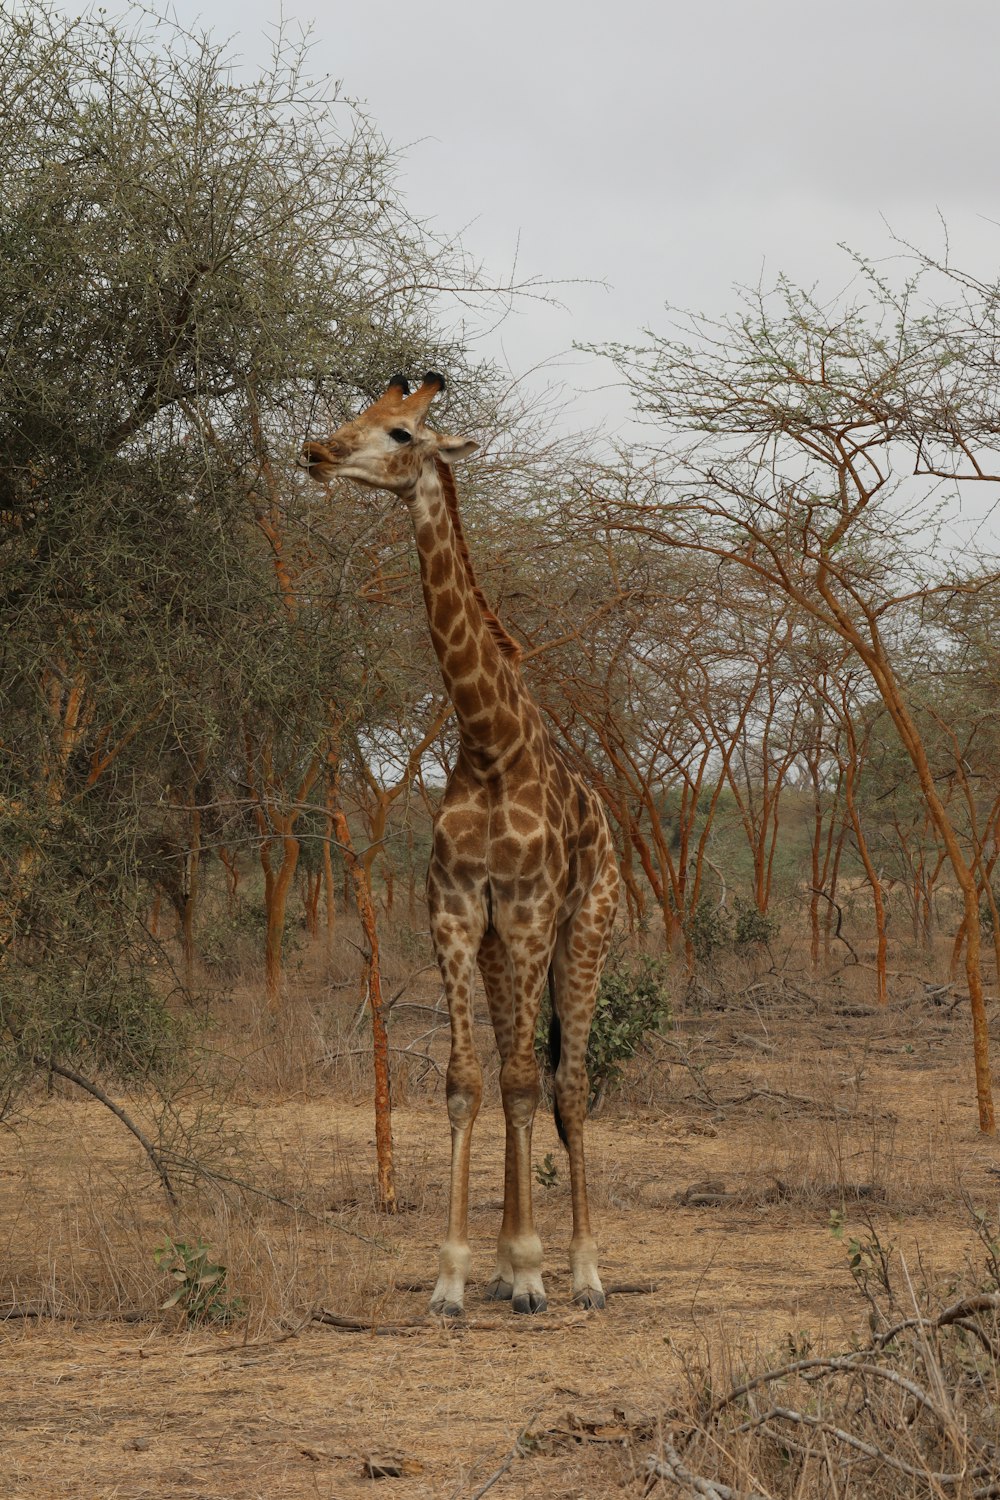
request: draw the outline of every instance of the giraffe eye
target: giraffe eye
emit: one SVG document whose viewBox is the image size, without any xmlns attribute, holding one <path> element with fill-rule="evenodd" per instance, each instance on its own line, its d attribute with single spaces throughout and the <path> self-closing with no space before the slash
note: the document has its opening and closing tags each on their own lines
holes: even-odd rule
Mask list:
<svg viewBox="0 0 1000 1500">
<path fill-rule="evenodd" d="M 403 428 L 390 429 L 387 435 L 397 443 L 404 444 L 412 442 L 412 435 Z"/>
</svg>

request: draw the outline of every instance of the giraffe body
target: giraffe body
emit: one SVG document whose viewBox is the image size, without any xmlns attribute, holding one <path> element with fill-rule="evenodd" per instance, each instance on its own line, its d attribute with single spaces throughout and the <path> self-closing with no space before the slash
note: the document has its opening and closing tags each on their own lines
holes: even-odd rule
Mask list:
<svg viewBox="0 0 1000 1500">
<path fill-rule="evenodd" d="M 597 796 L 561 758 L 521 677 L 518 647 L 489 609 L 476 582 L 463 537 L 450 466 L 476 446 L 433 433 L 423 422 L 431 399 L 444 384 L 431 374 L 411 397 L 399 376 L 380 400 L 325 443 L 307 443 L 303 459 L 315 479 L 338 474 L 399 493 L 411 511 L 431 635 L 458 721 L 460 750 L 435 819 L 428 883 L 429 927 L 449 1006 L 452 1038 L 446 1089 L 453 1144 L 449 1217 L 431 1311 L 461 1315 L 471 1259 L 467 1234 L 469 1158 L 472 1130 L 481 1101 L 482 1073 L 473 1040 L 473 992 L 476 967 L 482 977 L 501 1061 L 500 1081 L 506 1124 L 504 1212 L 488 1296 L 511 1299 L 516 1312 L 538 1312 L 547 1305 L 541 1275 L 542 1250 L 532 1216 L 531 1130 L 540 1090 L 533 1042 L 543 990 L 550 972 L 561 1044 L 554 1085 L 560 1129 L 570 1157 L 573 1227 L 570 1254 L 574 1300 L 587 1307 L 605 1304 L 587 1205 L 583 1137 L 588 1090 L 585 1056 L 598 985 L 617 908 L 619 878 L 608 826 Z"/>
</svg>

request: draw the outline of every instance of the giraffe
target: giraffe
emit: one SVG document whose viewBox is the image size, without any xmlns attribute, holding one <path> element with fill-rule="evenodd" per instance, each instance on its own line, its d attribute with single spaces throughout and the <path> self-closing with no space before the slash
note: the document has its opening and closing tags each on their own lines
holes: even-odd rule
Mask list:
<svg viewBox="0 0 1000 1500">
<path fill-rule="evenodd" d="M 468 1236 L 468 1185 L 471 1135 L 481 1101 L 482 1075 L 473 1035 L 473 984 L 479 966 L 501 1061 L 500 1082 L 506 1126 L 504 1204 L 494 1272 L 485 1290 L 488 1298 L 510 1299 L 515 1312 L 536 1313 L 546 1309 L 541 1245 L 532 1214 L 531 1133 L 540 1089 L 533 1043 L 546 975 L 554 1004 L 550 1045 L 555 1065 L 556 1123 L 569 1155 L 573 1227 L 569 1251 L 573 1300 L 584 1308 L 605 1306 L 588 1208 L 583 1137 L 588 1091 L 585 1056 L 598 985 L 617 908 L 619 877 L 610 834 L 598 796 L 567 766 L 548 732 L 519 669 L 520 648 L 489 608 L 474 575 L 460 519 L 451 467 L 478 447 L 474 442 L 438 434 L 424 423 L 431 401 L 446 386 L 442 376 L 430 371 L 412 394 L 405 376 L 394 376 L 383 396 L 324 442 L 306 441 L 301 462 L 321 484 L 336 476 L 393 492 L 406 503 L 412 520 L 431 638 L 457 719 L 460 749 L 435 819 L 427 887 L 431 936 L 449 1007 L 451 1040 L 446 1089 L 452 1148 L 448 1221 L 430 1306 L 432 1314 L 461 1317 L 471 1258 Z"/>
</svg>

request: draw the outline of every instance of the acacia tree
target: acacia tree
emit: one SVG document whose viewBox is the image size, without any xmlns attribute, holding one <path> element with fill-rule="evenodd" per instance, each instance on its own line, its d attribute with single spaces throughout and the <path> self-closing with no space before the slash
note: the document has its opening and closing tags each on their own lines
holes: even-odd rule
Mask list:
<svg viewBox="0 0 1000 1500">
<path fill-rule="evenodd" d="M 940 266 L 937 300 L 932 297 L 934 267 L 926 266 L 898 295 L 866 267 L 865 298 L 851 305 L 827 307 L 783 280 L 772 296 L 748 292 L 740 316 L 714 321 L 692 315 L 672 336 L 653 336 L 643 350 L 613 346 L 608 351 L 630 381 L 639 406 L 659 424 L 661 453 L 645 499 L 622 511 L 622 525 L 663 546 L 711 554 L 733 576 L 748 572 L 777 596 L 786 597 L 842 641 L 863 667 L 894 723 L 962 896 L 967 928 L 965 967 L 971 1008 L 976 1089 L 981 1130 L 995 1130 L 980 952 L 976 861 L 940 792 L 913 697 L 901 668 L 898 638 L 902 620 L 918 602 L 975 596 L 998 583 L 996 559 L 949 558 L 931 547 L 929 506 L 944 482 L 998 480 L 989 462 L 1000 440 L 997 387 L 1000 358 L 1000 288 L 982 285 Z"/>
<path fill-rule="evenodd" d="M 305 55 L 279 36 L 271 66 L 246 82 L 232 74 L 221 46 L 137 11 L 119 24 L 99 15 L 68 21 L 43 0 L 0 7 L 0 296 L 0 610 L 0 1042 L 5 1060 L 27 1069 L 88 1050 L 99 1064 L 145 1066 L 161 1052 L 167 1025 L 161 986 L 150 986 L 142 877 L 168 826 L 195 872 L 212 803 L 228 803 L 233 821 L 215 832 L 232 861 L 250 802 L 274 877 L 269 953 L 280 958 L 280 898 L 294 867 L 297 817 L 328 751 L 331 733 L 361 702 L 350 641 L 356 622 L 342 602 L 351 539 L 291 477 L 308 424 L 332 424 L 377 391 L 391 369 L 438 362 L 461 375 L 471 369 L 456 336 L 439 332 L 443 293 L 477 286 L 461 249 L 427 233 L 397 199 L 391 155 L 370 122 L 306 74 Z M 188 950 L 196 943 L 196 880 L 186 895 Z"/>
</svg>

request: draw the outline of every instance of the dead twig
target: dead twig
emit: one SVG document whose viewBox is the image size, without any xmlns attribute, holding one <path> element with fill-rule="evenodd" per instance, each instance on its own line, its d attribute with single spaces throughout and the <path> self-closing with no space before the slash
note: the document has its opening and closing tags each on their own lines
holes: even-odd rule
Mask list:
<svg viewBox="0 0 1000 1500">
<path fill-rule="evenodd" d="M 816 887 L 809 887 L 810 892 L 823 898 L 834 908 L 837 914 L 836 928 L 833 935 L 835 939 L 839 939 L 847 947 L 853 958 L 856 965 L 861 964 L 857 954 L 849 941 L 843 934 L 842 930 L 843 918 L 843 912 L 841 907 L 826 891 Z"/>
<path fill-rule="evenodd" d="M 686 1466 L 674 1446 L 664 1438 L 662 1446 L 663 1457 L 659 1458 L 651 1457 L 647 1459 L 646 1468 L 648 1475 L 654 1479 L 667 1479 L 678 1485 L 683 1485 L 690 1491 L 709 1500 L 766 1500 L 757 1491 L 739 1492 L 719 1481 L 712 1480 L 696 1474 Z"/>
<path fill-rule="evenodd" d="M 406 1048 L 389 1046 L 389 1052 L 396 1055 L 408 1057 L 427 1064 L 441 1077 L 445 1076 L 444 1068 L 426 1052 L 412 1050 L 413 1044 L 409 1044 Z M 324 1055 L 316 1060 L 316 1066 L 329 1066 L 344 1058 L 358 1056 L 371 1056 L 371 1048 L 353 1048 L 351 1049 L 341 1049 Z"/>
<path fill-rule="evenodd" d="M 910 1478 L 929 1480 L 939 1485 L 954 1486 L 972 1477 L 989 1477 L 989 1471 L 982 1465 L 952 1473 L 914 1467 L 888 1453 L 884 1449 L 822 1419 L 789 1407 L 774 1405 L 733 1429 L 735 1433 L 745 1433 L 764 1426 L 769 1422 L 780 1421 L 801 1425 L 834 1438 L 846 1446 Z"/>
<path fill-rule="evenodd" d="M 513 1444 L 504 1457 L 500 1465 L 480 1487 L 474 1491 L 468 1500 L 480 1500 L 510 1469 L 517 1458 L 525 1455 L 523 1442 L 540 1411 L 540 1406 L 532 1414 L 519 1432 Z M 451 1500 L 458 1500 L 461 1490 L 461 1485 L 452 1495 Z"/>
<path fill-rule="evenodd" d="M 274 1348 L 296 1337 L 314 1320 L 315 1308 L 311 1306 L 304 1317 L 295 1325 L 287 1329 L 282 1333 L 271 1338 L 249 1342 L 237 1343 L 186 1352 L 186 1358 L 197 1358 L 215 1355 L 219 1356 L 233 1353 Z"/>
</svg>

